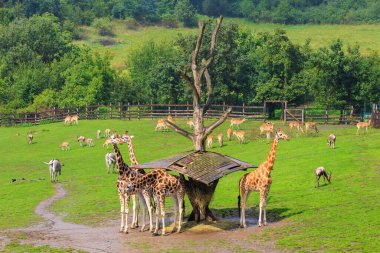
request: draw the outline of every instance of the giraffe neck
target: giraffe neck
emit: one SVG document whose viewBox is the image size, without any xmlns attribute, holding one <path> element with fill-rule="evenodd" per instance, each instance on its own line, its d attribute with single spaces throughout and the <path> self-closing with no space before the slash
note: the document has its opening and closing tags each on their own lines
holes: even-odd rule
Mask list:
<svg viewBox="0 0 380 253">
<path fill-rule="evenodd" d="M 129 170 L 129 166 L 125 163 L 118 147 L 115 143 L 112 143 L 115 155 L 116 155 L 116 163 L 118 167 L 119 171 L 127 171 Z"/>
<path fill-rule="evenodd" d="M 266 165 L 262 167 L 263 171 L 264 169 L 268 175 L 270 174 L 273 169 L 274 164 L 275 160 L 276 151 L 278 143 L 278 138 L 276 135 L 273 141 L 272 146 L 269 152 L 266 160 L 264 164 Z"/>
<path fill-rule="evenodd" d="M 131 138 L 128 138 L 127 144 L 128 146 L 130 156 L 130 160 L 132 165 L 137 165 L 138 163 L 138 162 L 135 155 L 132 142 Z"/>
</svg>

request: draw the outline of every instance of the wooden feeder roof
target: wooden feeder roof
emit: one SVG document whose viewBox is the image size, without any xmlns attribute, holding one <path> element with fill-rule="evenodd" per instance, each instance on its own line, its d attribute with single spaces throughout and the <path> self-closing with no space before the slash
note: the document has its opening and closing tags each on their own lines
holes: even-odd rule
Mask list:
<svg viewBox="0 0 380 253">
<path fill-rule="evenodd" d="M 174 156 L 151 162 L 131 166 L 132 168 L 145 169 L 169 169 L 185 175 L 203 183 L 208 184 L 226 175 L 239 170 L 244 170 L 248 168 L 257 168 L 256 165 L 249 164 L 234 158 L 219 153 L 211 152 L 199 152 L 190 151 L 181 153 Z"/>
</svg>

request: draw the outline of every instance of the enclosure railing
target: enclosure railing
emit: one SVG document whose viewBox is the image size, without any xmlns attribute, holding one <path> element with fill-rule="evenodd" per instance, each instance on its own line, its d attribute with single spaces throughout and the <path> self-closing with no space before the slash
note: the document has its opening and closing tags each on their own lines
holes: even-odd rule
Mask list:
<svg viewBox="0 0 380 253">
<path fill-rule="evenodd" d="M 355 124 L 360 121 L 362 121 L 362 114 L 354 114 L 349 110 L 322 109 L 316 108 L 289 108 L 284 110 L 284 122 L 291 121 L 298 121 L 303 123 L 306 122 L 316 122 L 322 124 Z"/>
<path fill-rule="evenodd" d="M 21 124 L 40 124 L 46 122 L 53 122 L 62 121 L 68 115 L 78 115 L 80 119 L 92 120 L 97 119 L 104 119 L 102 120 L 113 119 L 127 120 L 138 119 L 152 119 L 165 118 L 170 114 L 175 118 L 191 118 L 193 115 L 193 108 L 191 104 L 137 104 L 133 105 L 129 104 L 117 104 L 99 105 L 87 105 L 82 107 L 72 108 L 61 108 L 45 109 L 31 113 L 7 113 L 9 114 L 0 113 L 0 125 L 5 126 Z M 212 105 L 205 115 L 206 118 L 213 118 L 221 116 L 225 112 L 228 107 L 232 107 L 232 111 L 229 117 L 236 117 L 240 118 L 244 117 L 248 119 L 259 120 L 264 120 L 267 118 L 264 106 L 250 106 L 246 105 L 236 106 L 229 106 L 224 104 L 222 105 Z"/>
</svg>

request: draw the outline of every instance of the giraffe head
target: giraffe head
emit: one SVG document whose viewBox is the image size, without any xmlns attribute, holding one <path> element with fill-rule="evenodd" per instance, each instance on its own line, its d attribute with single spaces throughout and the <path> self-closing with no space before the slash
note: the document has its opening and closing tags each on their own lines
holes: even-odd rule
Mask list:
<svg viewBox="0 0 380 253">
<path fill-rule="evenodd" d="M 111 135 L 110 138 L 110 142 L 115 144 L 119 144 L 121 145 L 125 142 L 123 138 L 116 137 L 115 135 Z"/>
<path fill-rule="evenodd" d="M 282 139 L 286 140 L 290 140 L 290 136 L 289 138 L 282 129 L 278 128 L 276 132 L 276 137 L 278 140 Z"/>
</svg>

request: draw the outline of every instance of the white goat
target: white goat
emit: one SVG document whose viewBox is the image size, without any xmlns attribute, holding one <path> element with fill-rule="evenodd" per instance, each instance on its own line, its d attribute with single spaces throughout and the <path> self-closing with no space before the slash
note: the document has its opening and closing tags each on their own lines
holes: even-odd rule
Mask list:
<svg viewBox="0 0 380 253">
<path fill-rule="evenodd" d="M 110 153 L 110 152 L 105 155 L 105 159 L 107 170 L 108 175 L 110 173 L 110 169 L 112 165 L 112 171 L 114 174 L 114 170 L 116 163 L 116 157 L 115 153 Z"/>
<path fill-rule="evenodd" d="M 59 181 L 57 179 L 58 172 L 60 176 L 61 174 L 61 165 L 58 159 L 51 159 L 49 163 L 43 162 L 48 165 L 49 165 L 49 169 L 51 182 L 55 182 Z M 62 165 L 63 167 L 63 164 Z"/>
</svg>

